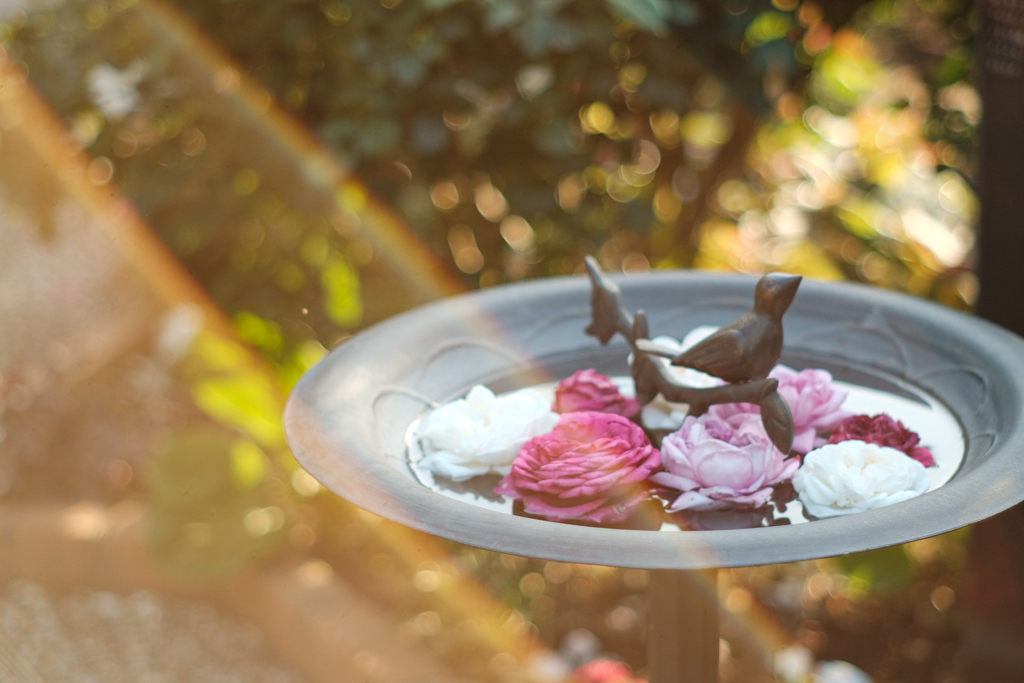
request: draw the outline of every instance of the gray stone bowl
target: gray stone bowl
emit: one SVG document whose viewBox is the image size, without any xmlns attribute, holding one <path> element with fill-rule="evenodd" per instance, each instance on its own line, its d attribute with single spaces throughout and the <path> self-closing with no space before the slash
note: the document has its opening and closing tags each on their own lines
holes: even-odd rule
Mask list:
<svg viewBox="0 0 1024 683">
<path fill-rule="evenodd" d="M 625 342 L 616 337 L 606 348 L 583 332 L 590 319 L 589 280 L 570 276 L 499 287 L 432 303 L 379 323 L 336 349 L 303 377 L 289 400 L 284 419 L 290 445 L 302 466 L 326 487 L 366 510 L 416 529 L 478 547 L 537 558 L 627 567 L 688 569 L 758 565 L 839 555 L 899 544 L 947 532 L 994 515 L 1024 500 L 1024 340 L 997 326 L 920 299 L 859 285 L 805 281 L 785 318 L 784 362 L 795 367 L 825 367 L 838 379 L 910 397 L 926 396 L 941 402 L 960 422 L 966 446 L 963 461 L 950 482 L 917 498 L 881 509 L 795 525 L 707 531 L 643 531 L 575 526 L 516 516 L 450 498 L 420 483 L 409 465 L 405 440 L 411 424 L 424 414 L 428 400 L 440 403 L 460 397 L 476 383 L 501 391 L 559 379 L 588 366 L 610 374 L 627 374 Z M 680 336 L 699 324 L 723 325 L 751 308 L 755 278 L 688 271 L 665 271 L 616 277 L 628 308 L 646 310 L 653 334 Z"/>
</svg>

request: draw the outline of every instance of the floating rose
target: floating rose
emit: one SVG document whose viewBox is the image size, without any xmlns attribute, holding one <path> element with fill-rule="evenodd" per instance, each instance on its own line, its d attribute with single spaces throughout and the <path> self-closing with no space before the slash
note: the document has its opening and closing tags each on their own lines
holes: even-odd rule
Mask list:
<svg viewBox="0 0 1024 683">
<path fill-rule="evenodd" d="M 688 404 L 671 402 L 659 395 L 641 409 L 641 423 L 649 430 L 663 430 L 670 431 L 678 429 L 688 414 L 689 408 Z"/>
<path fill-rule="evenodd" d="M 628 398 L 622 395 L 616 383 L 608 377 L 592 369 L 578 370 L 570 377 L 561 381 L 556 389 L 553 409 L 560 414 L 592 411 L 616 414 L 631 418 L 639 412 L 641 405 L 633 398 Z"/>
<path fill-rule="evenodd" d="M 689 410 L 689 406 L 684 403 L 667 402 L 660 394 L 652 401 L 641 409 L 641 421 L 648 430 L 675 430 L 680 427 Z M 717 326 L 700 326 L 693 329 L 680 341 L 668 336 L 657 336 L 650 340 L 677 355 L 691 348 L 718 330 Z M 721 385 L 723 381 L 700 371 L 671 365 L 667 358 L 658 357 L 654 359 L 665 366 L 678 382 L 694 388 L 704 388 Z"/>
<path fill-rule="evenodd" d="M 785 456 L 775 448 L 764 430 L 759 417 L 752 413 L 738 414 L 728 421 L 709 413 L 697 418 L 687 417 L 678 431 L 666 436 L 662 442 L 662 460 L 667 471 L 652 475 L 651 480 L 657 484 L 683 492 L 669 507 L 669 511 L 718 509 L 734 506 L 758 507 L 766 503 L 772 492 L 772 486 L 791 477 L 800 463 L 795 459 L 785 460 Z"/>
<path fill-rule="evenodd" d="M 649 494 L 644 482 L 661 464 L 660 454 L 650 443 L 640 427 L 620 415 L 595 412 L 578 412 L 563 415 L 551 432 L 532 439 L 524 445 L 515 460 L 510 473 L 494 491 L 522 501 L 526 512 L 552 520 L 581 520 L 600 523 L 622 522 Z"/>
<path fill-rule="evenodd" d="M 688 350 L 713 334 L 721 328 L 715 326 L 702 325 L 692 329 L 681 341 L 669 336 L 662 336 L 654 337 L 651 341 L 673 352 L 678 355 Z M 721 385 L 723 381 L 716 377 L 693 369 L 671 365 L 668 358 L 658 358 L 659 362 L 662 362 L 679 381 L 689 386 L 701 388 Z"/>
<path fill-rule="evenodd" d="M 936 465 L 932 452 L 927 448 L 919 446 L 920 438 L 918 434 L 906 428 L 902 423 L 884 414 L 874 416 L 856 415 L 848 418 L 834 428 L 829 440 L 830 444 L 851 440 L 857 440 L 889 447 L 901 451 L 926 467 L 931 467 Z"/>
<path fill-rule="evenodd" d="M 423 454 L 420 466 L 444 477 L 457 481 L 492 472 L 507 474 L 519 450 L 529 439 L 549 431 L 558 421 L 559 415 L 551 411 L 549 400 L 536 390 L 524 389 L 497 397 L 488 388 L 477 385 L 465 397 L 440 406 L 429 413 L 417 428 L 415 434 Z"/>
<path fill-rule="evenodd" d="M 778 393 L 787 401 L 794 420 L 794 432 L 793 451 L 805 453 L 826 442 L 822 439 L 817 435 L 830 430 L 852 414 L 842 408 L 848 392 L 834 387 L 830 372 L 819 369 L 808 369 L 798 372 L 784 365 L 777 365 L 768 376 L 779 379 Z M 723 419 L 744 412 L 760 414 L 760 407 L 749 403 L 734 403 L 711 406 L 709 412 Z"/>
<path fill-rule="evenodd" d="M 824 446 L 807 454 L 801 467 L 793 477 L 793 485 L 807 511 L 816 517 L 830 517 L 869 510 L 905 501 L 929 490 L 929 481 L 923 465 L 896 449 L 856 440 L 848 440 Z"/>
</svg>

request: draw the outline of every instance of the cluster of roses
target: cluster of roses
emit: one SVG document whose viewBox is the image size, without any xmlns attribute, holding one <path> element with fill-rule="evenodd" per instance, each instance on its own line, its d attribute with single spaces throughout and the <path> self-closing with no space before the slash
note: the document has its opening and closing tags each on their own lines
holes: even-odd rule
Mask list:
<svg viewBox="0 0 1024 683">
<path fill-rule="evenodd" d="M 475 387 L 465 398 L 439 407 L 426 417 L 416 433 L 425 456 L 420 465 L 450 479 L 462 480 L 492 471 L 506 475 L 495 491 L 521 501 L 525 512 L 551 520 L 581 520 L 604 524 L 620 523 L 651 495 L 652 486 L 675 493 L 667 511 L 760 507 L 768 502 L 776 485 L 791 479 L 806 509 L 817 518 L 878 507 L 919 495 L 929 488 L 923 467 L 935 465 L 930 452 L 919 445 L 919 437 L 888 416 L 853 415 L 842 408 L 847 393 L 834 386 L 828 371 L 811 369 L 798 372 L 780 365 L 770 375 L 779 379 L 779 392 L 791 409 L 795 424 L 794 452 L 807 455 L 792 458 L 776 449 L 765 432 L 757 405 L 738 403 L 713 406 L 700 417 L 689 416 L 655 448 L 636 421 L 642 406 L 622 393 L 615 381 L 588 368 L 559 383 L 553 404 L 531 388 L 498 397 L 483 387 Z"/>
</svg>

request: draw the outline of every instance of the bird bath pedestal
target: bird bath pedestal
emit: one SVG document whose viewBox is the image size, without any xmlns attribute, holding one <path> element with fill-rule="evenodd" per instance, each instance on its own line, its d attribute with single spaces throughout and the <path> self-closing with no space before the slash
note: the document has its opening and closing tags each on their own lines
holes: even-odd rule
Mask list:
<svg viewBox="0 0 1024 683">
<path fill-rule="evenodd" d="M 989 517 L 1024 500 L 1024 340 L 996 326 L 925 301 L 858 285 L 804 281 L 786 317 L 782 362 L 796 368 L 817 367 L 829 370 L 838 381 L 933 411 L 937 425 L 961 438 L 943 484 L 916 498 L 886 508 L 807 523 L 753 528 L 688 531 L 673 529 L 643 531 L 568 525 L 513 515 L 511 503 L 426 485 L 409 462 L 407 433 L 431 403 L 456 399 L 477 383 L 499 392 L 554 381 L 587 367 L 609 375 L 628 375 L 627 345 L 618 338 L 605 347 L 582 331 L 590 321 L 590 283 L 584 276 L 536 281 L 492 289 L 431 304 L 392 318 L 356 336 L 308 372 L 291 396 L 285 416 L 288 439 L 299 462 L 324 485 L 357 505 L 399 523 L 466 544 L 534 558 L 651 569 L 648 667 L 651 683 L 710 683 L 718 678 L 718 607 L 714 592 L 714 569 L 797 561 L 865 551 L 937 535 Z M 755 278 L 674 270 L 616 278 L 628 307 L 646 311 L 652 333 L 680 337 L 698 325 L 724 325 L 750 309 Z M 924 445 L 929 446 L 930 425 L 917 424 Z"/>
</svg>

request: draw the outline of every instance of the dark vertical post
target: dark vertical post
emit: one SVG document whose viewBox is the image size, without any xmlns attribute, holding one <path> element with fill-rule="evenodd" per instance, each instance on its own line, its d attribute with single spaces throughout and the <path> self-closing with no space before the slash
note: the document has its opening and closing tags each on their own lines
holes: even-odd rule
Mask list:
<svg viewBox="0 0 1024 683">
<path fill-rule="evenodd" d="M 977 314 L 1024 336 L 1024 127 L 1024 0 L 978 0 L 977 10 L 980 23 L 976 46 L 975 70 L 983 105 L 979 152 L 979 181 L 981 208 L 978 273 L 980 288 Z M 973 526 L 966 577 L 968 620 L 964 634 L 965 680 L 992 683 L 1017 683 L 1024 678 L 1024 558 L 1024 506 L 1020 505 Z"/>
<path fill-rule="evenodd" d="M 1020 334 L 1024 334 L 1024 277 L 1020 276 L 1024 259 L 1024 0 L 982 0 L 977 3 L 980 27 L 977 43 L 975 66 L 983 107 L 982 121 L 979 134 L 979 182 L 981 207 L 978 274 L 980 286 L 977 314 Z"/>
<path fill-rule="evenodd" d="M 717 569 L 704 570 L 651 570 L 648 592 L 648 676 L 650 683 L 717 683 L 719 656 L 719 606 L 717 596 Z"/>
</svg>

